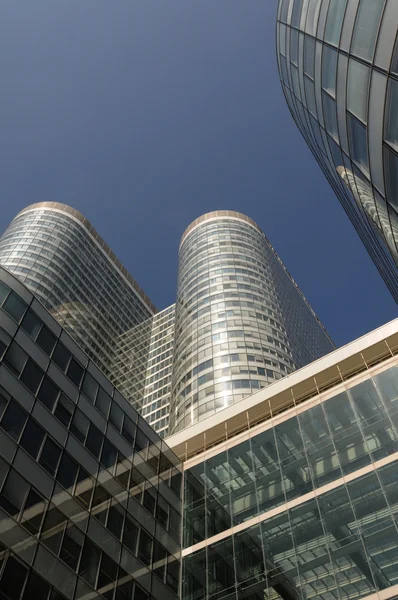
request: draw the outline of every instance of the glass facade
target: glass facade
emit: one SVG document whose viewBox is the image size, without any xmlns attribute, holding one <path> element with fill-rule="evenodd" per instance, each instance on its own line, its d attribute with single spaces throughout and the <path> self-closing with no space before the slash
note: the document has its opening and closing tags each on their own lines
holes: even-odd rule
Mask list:
<svg viewBox="0 0 398 600">
<path fill-rule="evenodd" d="M 229 440 L 219 451 L 215 448 L 202 458 L 198 455 L 185 473 L 183 600 L 201 600 L 206 598 L 311 599 L 327 600 L 347 598 L 396 598 L 398 579 L 398 360 L 390 358 L 387 363 L 357 377 L 355 381 L 315 397 L 269 421 L 252 433 Z M 384 589 L 383 595 L 370 596 Z"/>
<path fill-rule="evenodd" d="M 118 340 L 115 355 L 115 361 L 112 371 L 112 380 L 118 388 L 163 439 L 167 435 L 169 427 L 169 411 L 171 392 L 171 382 L 173 361 L 175 305 L 172 305 L 145 322 L 122 335 Z"/>
<path fill-rule="evenodd" d="M 277 56 L 282 88 L 292 116 L 394 297 L 398 302 L 398 187 L 398 154 L 397 133 L 398 111 L 398 77 L 397 70 L 398 42 L 398 3 L 394 0 L 279 0 L 277 31 Z"/>
<path fill-rule="evenodd" d="M 198 421 L 272 383 L 296 369 L 333 350 L 334 346 L 321 324 L 261 230 L 251 219 L 233 211 L 217 211 L 203 216 L 192 223 L 182 237 L 179 255 L 179 275 L 176 308 L 175 336 L 170 417 L 170 434 L 178 431 Z"/>
<path fill-rule="evenodd" d="M 77 211 L 65 205 L 45 202 L 29 206 L 18 214 L 0 239 L 0 263 L 27 285 L 67 332 L 73 337 L 106 375 L 110 376 L 110 367 L 114 359 L 114 347 L 118 336 L 150 317 L 156 310 L 152 303 L 88 221 Z"/>
<path fill-rule="evenodd" d="M 75 600 L 80 599 L 137 600 L 177 600 L 179 592 L 181 545 L 182 475 L 181 463 L 167 446 L 84 353 L 26 287 L 7 271 L 0 269 L 0 599 L 5 600 Z"/>
</svg>

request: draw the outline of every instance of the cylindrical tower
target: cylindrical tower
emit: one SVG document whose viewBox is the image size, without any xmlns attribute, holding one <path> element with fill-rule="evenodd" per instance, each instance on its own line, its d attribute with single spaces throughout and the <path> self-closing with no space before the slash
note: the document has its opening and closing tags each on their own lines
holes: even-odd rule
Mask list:
<svg viewBox="0 0 398 600">
<path fill-rule="evenodd" d="M 178 431 L 241 399 L 333 349 L 332 342 L 257 224 L 246 216 L 236 212 L 223 210 L 209 213 L 195 220 L 185 231 L 181 240 L 179 255 L 179 272 L 176 311 L 175 342 L 170 422 L 170 433 Z"/>
<path fill-rule="evenodd" d="M 106 374 L 111 376 L 110 368 L 114 359 L 114 348 L 118 336 L 153 315 L 156 309 L 149 299 L 87 219 L 78 211 L 66 205 L 54 202 L 43 202 L 28 206 L 15 217 L 0 239 L 0 263 L 25 283 L 45 306 Z"/>
</svg>

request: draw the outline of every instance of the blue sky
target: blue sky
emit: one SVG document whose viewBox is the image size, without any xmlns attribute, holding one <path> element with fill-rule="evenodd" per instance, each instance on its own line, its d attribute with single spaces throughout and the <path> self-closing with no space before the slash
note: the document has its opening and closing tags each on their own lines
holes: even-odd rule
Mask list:
<svg viewBox="0 0 398 600">
<path fill-rule="evenodd" d="M 18 210 L 31 203 L 46 200 L 68 203 L 86 215 L 159 308 L 164 308 L 175 300 L 178 243 L 185 226 L 202 213 L 218 209 L 232 209 L 246 213 L 262 227 L 338 346 L 396 317 L 398 309 L 290 117 L 279 85 L 274 43 L 276 0 L 20 0 L 0 3 L 0 66 L 1 86 L 0 109 L 0 230 L 4 229 Z"/>
</svg>

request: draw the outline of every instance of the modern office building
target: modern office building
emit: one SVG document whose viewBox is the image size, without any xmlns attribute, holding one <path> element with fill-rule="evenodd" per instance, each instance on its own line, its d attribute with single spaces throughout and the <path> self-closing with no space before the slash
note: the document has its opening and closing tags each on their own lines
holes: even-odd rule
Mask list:
<svg viewBox="0 0 398 600">
<path fill-rule="evenodd" d="M 110 367 L 114 360 L 114 347 L 118 336 L 152 316 L 156 311 L 155 307 L 90 223 L 80 212 L 66 205 L 53 202 L 42 202 L 27 207 L 16 216 L 0 239 L 0 264 L 13 273 L 31 289 L 36 296 L 106 375 L 110 376 Z"/>
<path fill-rule="evenodd" d="M 181 546 L 182 475 L 180 461 L 34 296 L 15 276 L 0 267 L 0 600 L 150 600 L 177 600 L 179 593 Z"/>
<path fill-rule="evenodd" d="M 326 600 L 339 599 L 386 600 L 398 597 L 398 324 L 397 319 L 244 399 L 211 417 L 167 438 L 167 443 L 184 463 L 184 534 L 182 600 L 265 600 Z"/>
<path fill-rule="evenodd" d="M 205 214 L 194 221 L 183 234 L 180 245 L 171 400 L 170 405 L 170 434 L 183 429 L 236 402 L 333 350 L 334 346 L 326 332 L 262 231 L 254 221 L 238 212 L 221 210 Z"/>
<path fill-rule="evenodd" d="M 176 303 L 156 314 L 153 305 L 83 215 L 68 206 L 55 203 L 39 203 L 20 212 L 0 239 L 0 262 L 25 283 L 124 396 L 162 437 L 188 426 L 237 401 L 334 349 L 333 343 L 262 231 L 253 220 L 235 211 L 215 211 L 196 219 L 182 235 L 179 253 L 179 279 Z"/>
<path fill-rule="evenodd" d="M 398 5 L 396 0 L 279 0 L 277 30 L 277 56 L 282 88 L 293 118 L 394 297 L 398 301 L 398 80 Z"/>
</svg>

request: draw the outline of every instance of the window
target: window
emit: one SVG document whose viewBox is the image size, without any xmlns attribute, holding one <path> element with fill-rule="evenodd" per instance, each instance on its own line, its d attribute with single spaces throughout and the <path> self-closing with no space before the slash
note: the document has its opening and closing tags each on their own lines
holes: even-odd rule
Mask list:
<svg viewBox="0 0 398 600">
<path fill-rule="evenodd" d="M 29 308 L 22 322 L 21 327 L 35 340 L 40 330 L 42 323 L 35 313 Z"/>
<path fill-rule="evenodd" d="M 40 457 L 39 462 L 51 475 L 55 474 L 59 461 L 61 454 L 61 448 L 57 444 L 47 437 Z"/>
<path fill-rule="evenodd" d="M 316 37 L 317 31 L 317 27 L 319 15 L 320 8 L 322 0 L 309 0 L 306 21 L 306 32 L 311 35 Z"/>
<path fill-rule="evenodd" d="M 326 46 L 323 47 L 322 62 L 322 85 L 323 89 L 327 91 L 331 95 L 335 98 L 336 92 L 337 64 L 338 57 L 338 53 L 333 49 Z"/>
<path fill-rule="evenodd" d="M 89 421 L 87 417 L 78 409 L 76 409 L 70 429 L 70 430 L 77 438 L 81 442 L 84 444 L 89 426 Z"/>
<path fill-rule="evenodd" d="M 134 442 L 136 427 L 132 420 L 126 415 L 125 414 L 122 431 L 122 435 L 126 440 L 128 442 L 133 446 Z"/>
<path fill-rule="evenodd" d="M 352 42 L 351 52 L 359 57 L 369 61 L 373 60 L 374 51 L 382 12 L 384 6 L 385 0 L 361 0 L 358 11 Z"/>
<path fill-rule="evenodd" d="M 290 58 L 291 62 L 297 66 L 298 64 L 298 34 L 297 30 L 293 29 L 290 29 Z M 225 326 L 225 323 L 221 323 L 218 325 Z"/>
<path fill-rule="evenodd" d="M 3 361 L 6 366 L 16 375 L 19 376 L 27 360 L 27 355 L 14 340 L 8 349 Z"/>
<path fill-rule="evenodd" d="M 54 348 L 56 342 L 56 338 L 54 334 L 49 331 L 44 325 L 38 336 L 37 341 L 38 344 L 49 357 Z"/>
<path fill-rule="evenodd" d="M 32 393 L 36 395 L 37 391 L 42 380 L 44 374 L 42 370 L 29 358 L 23 371 L 20 379 L 24 384 Z"/>
<path fill-rule="evenodd" d="M 20 435 L 27 419 L 27 416 L 24 410 L 13 400 L 11 400 L 8 405 L 2 420 L 1 425 L 2 429 L 8 433 L 15 441 L 18 441 Z"/>
<path fill-rule="evenodd" d="M 108 420 L 110 406 L 111 404 L 111 397 L 107 394 L 103 388 L 99 387 L 96 403 L 97 404 L 95 404 L 97 408 L 103 415 Z"/>
<path fill-rule="evenodd" d="M 2 308 L 6 312 L 16 321 L 19 323 L 24 315 L 27 308 L 26 304 L 15 292 L 11 292 L 7 299 L 4 303 Z"/>
<path fill-rule="evenodd" d="M 49 378 L 45 377 L 43 381 L 38 394 L 38 398 L 42 404 L 43 404 L 51 411 L 53 410 L 54 406 L 59 394 L 60 390 Z"/>
<path fill-rule="evenodd" d="M 343 23 L 347 0 L 330 0 L 327 18 L 325 33 L 324 37 L 326 41 L 336 46 L 338 46 L 340 38 L 342 26 Z"/>
<path fill-rule="evenodd" d="M 27 583 L 24 592 L 23 596 L 23 600 L 37 600 L 39 599 L 46 600 L 48 596 L 50 590 L 50 586 L 42 579 L 38 576 L 32 571 L 30 571 Z"/>
<path fill-rule="evenodd" d="M 142 562 L 146 565 L 150 565 L 152 556 L 152 552 L 153 540 L 142 528 L 140 532 L 139 547 L 139 551 L 138 555 Z"/>
<path fill-rule="evenodd" d="M 56 479 L 63 487 L 67 489 L 73 487 L 75 483 L 78 469 L 78 466 L 74 459 L 73 459 L 65 452 L 62 457 L 58 472 Z"/>
<path fill-rule="evenodd" d="M 323 104 L 324 114 L 325 126 L 329 134 L 332 135 L 338 142 L 338 130 L 336 109 L 335 102 L 327 93 L 323 93 Z"/>
<path fill-rule="evenodd" d="M 52 357 L 52 359 L 63 372 L 65 372 L 70 358 L 71 356 L 69 352 L 62 343 L 58 342 L 56 348 Z"/>
<path fill-rule="evenodd" d="M 295 27 L 300 28 L 300 24 L 302 11 L 303 0 L 294 0 L 293 10 L 292 11 L 291 24 Z"/>
<path fill-rule="evenodd" d="M 61 394 L 54 413 L 56 417 L 60 420 L 63 425 L 67 428 L 69 427 L 72 417 L 74 405 L 64 394 Z"/>
<path fill-rule="evenodd" d="M 98 460 L 100 455 L 103 438 L 103 436 L 100 432 L 94 425 L 90 424 L 89 432 L 87 438 L 86 443 L 86 447 Z"/>
<path fill-rule="evenodd" d="M 124 513 L 120 507 L 116 506 L 111 506 L 109 510 L 107 524 L 107 528 L 114 534 L 117 539 L 120 539 L 122 534 L 124 517 Z"/>
<path fill-rule="evenodd" d="M 38 455 L 44 439 L 45 434 L 44 430 L 31 419 L 27 423 L 20 442 L 21 447 L 25 450 L 35 459 L 36 459 Z"/>
<path fill-rule="evenodd" d="M 3 303 L 8 294 L 10 290 L 3 282 L 0 282 L 0 305 Z"/>
<path fill-rule="evenodd" d="M 396 210 L 398 210 L 398 201 L 397 197 L 398 181 L 398 156 L 392 151 L 386 147 L 384 149 L 385 175 L 386 181 L 387 199 Z"/>
<path fill-rule="evenodd" d="M 11 469 L 2 490 L 0 497 L 0 506 L 12 516 L 17 516 L 22 509 L 30 487 L 26 480 L 21 477 L 17 472 Z"/>
<path fill-rule="evenodd" d="M 125 526 L 123 532 L 123 542 L 130 550 L 134 554 L 136 554 L 137 550 L 138 530 L 139 532 L 137 525 L 126 515 Z"/>
<path fill-rule="evenodd" d="M 304 72 L 308 75 L 313 79 L 314 77 L 314 71 L 315 49 L 315 40 L 308 36 L 305 37 L 304 52 Z"/>
<path fill-rule="evenodd" d="M 367 105 L 369 85 L 370 75 L 370 69 L 365 65 L 351 58 L 349 62 L 348 80 L 347 103 L 347 108 L 366 125 L 367 117 Z"/>
<path fill-rule="evenodd" d="M 117 460 L 117 450 L 105 437 L 104 441 L 101 456 L 101 462 L 106 468 L 111 469 L 115 464 Z"/>
<path fill-rule="evenodd" d="M 366 136 L 366 128 L 353 117 L 347 113 L 349 139 L 350 143 L 350 152 L 352 160 L 366 173 L 368 173 L 367 141 Z"/>
<path fill-rule="evenodd" d="M 95 379 L 94 379 L 90 373 L 86 372 L 84 378 L 82 390 L 86 397 L 94 404 L 97 393 L 99 385 Z"/>
<path fill-rule="evenodd" d="M 96 588 L 96 584 L 99 564 L 101 554 L 99 549 L 95 546 L 86 538 L 84 544 L 82 555 L 82 558 L 80 564 L 79 573 L 86 582 L 93 587 Z"/>
<path fill-rule="evenodd" d="M 385 135 L 388 142 L 398 151 L 398 113 L 397 109 L 398 103 L 398 81 L 391 78 L 389 80 L 388 87 L 386 119 L 386 131 Z"/>
<path fill-rule="evenodd" d="M 1 591 L 5 598 L 9 600 L 19 600 L 24 586 L 28 571 L 23 565 L 11 556 L 8 559 L 8 560 L 1 578 Z"/>
<path fill-rule="evenodd" d="M 122 428 L 123 414 L 123 412 L 118 405 L 114 402 L 112 404 L 109 420 L 112 425 L 116 428 L 118 432 L 120 432 Z"/>
<path fill-rule="evenodd" d="M 72 357 L 72 358 L 67 371 L 67 375 L 72 382 L 78 387 L 80 387 L 80 386 L 84 371 L 82 366 L 80 364 L 76 359 Z"/>
<path fill-rule="evenodd" d="M 81 549 L 83 545 L 84 537 L 83 533 L 76 528 L 75 526 L 71 526 L 66 529 L 62 542 L 62 544 L 59 556 L 73 571 L 76 571 L 77 566 L 80 555 Z"/>
</svg>

